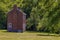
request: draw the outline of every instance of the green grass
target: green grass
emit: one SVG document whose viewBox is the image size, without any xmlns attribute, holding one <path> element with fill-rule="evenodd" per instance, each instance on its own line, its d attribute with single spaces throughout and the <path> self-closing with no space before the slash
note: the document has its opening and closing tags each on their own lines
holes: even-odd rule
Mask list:
<svg viewBox="0 0 60 40">
<path fill-rule="evenodd" d="M 45 33 L 33 32 L 26 32 L 22 33 L 10 32 L 6 32 L 6 30 L 0 30 L 0 40 L 60 40 L 60 36 L 56 34 L 51 34 Z"/>
</svg>

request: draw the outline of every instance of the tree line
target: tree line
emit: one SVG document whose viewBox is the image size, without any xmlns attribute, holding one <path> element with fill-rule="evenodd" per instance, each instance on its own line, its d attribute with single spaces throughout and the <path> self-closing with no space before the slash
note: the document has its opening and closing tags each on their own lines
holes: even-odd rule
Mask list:
<svg viewBox="0 0 60 40">
<path fill-rule="evenodd" d="M 12 8 L 14 4 L 17 4 L 18 8 L 19 6 L 21 10 L 27 14 L 26 20 L 27 18 L 26 22 L 27 20 L 26 25 L 27 25 L 26 28 L 27 30 L 32 31 L 44 32 L 55 33 L 60 33 L 60 0 L 0 0 L 0 29 L 6 29 L 6 23 L 7 19 L 6 21 L 7 17 L 7 12 L 9 12 Z"/>
</svg>

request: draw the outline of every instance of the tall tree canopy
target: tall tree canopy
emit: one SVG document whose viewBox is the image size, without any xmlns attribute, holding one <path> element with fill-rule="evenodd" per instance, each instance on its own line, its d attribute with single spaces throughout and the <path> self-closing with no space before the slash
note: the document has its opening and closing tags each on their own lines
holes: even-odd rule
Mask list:
<svg viewBox="0 0 60 40">
<path fill-rule="evenodd" d="M 27 14 L 27 17 L 26 18 L 27 18 L 27 28 L 28 30 L 33 30 L 33 31 L 41 31 L 41 32 L 52 32 L 52 33 L 60 33 L 60 0 L 0 0 L 0 10 L 2 10 L 2 11 L 0 11 L 0 14 L 3 19 L 4 19 L 3 21 L 0 19 L 0 21 L 2 21 L 2 22 L 0 22 L 0 28 L 3 22 L 4 23 L 4 20 L 6 20 L 5 16 L 6 17 L 6 15 L 8 11 L 11 10 L 14 4 L 17 4 L 18 7 L 20 7 L 21 10 L 23 10 Z M 5 14 L 4 14 L 5 13 Z"/>
</svg>

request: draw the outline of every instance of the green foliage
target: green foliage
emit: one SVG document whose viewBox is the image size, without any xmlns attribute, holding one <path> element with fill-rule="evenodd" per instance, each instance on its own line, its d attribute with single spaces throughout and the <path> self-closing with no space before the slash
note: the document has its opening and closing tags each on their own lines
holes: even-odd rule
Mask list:
<svg viewBox="0 0 60 40">
<path fill-rule="evenodd" d="M 34 28 L 35 26 L 34 30 L 35 29 L 38 31 L 49 32 L 56 33 L 60 33 L 59 28 L 60 30 L 60 26 L 58 24 L 60 23 L 59 18 L 60 20 L 59 16 L 60 18 L 59 14 L 60 15 L 59 11 L 60 12 L 59 4 L 60 5 L 58 2 L 58 0 L 57 1 L 56 3 L 56 0 L 44 0 L 46 1 L 41 0 L 40 2 L 39 0 L 37 5 L 32 7 L 32 10 L 30 14 L 30 20 L 28 21 L 32 21 L 32 25 L 31 24 L 30 22 L 30 24 L 31 28 L 33 24 Z"/>
<path fill-rule="evenodd" d="M 26 19 L 27 17 L 27 29 L 30 30 L 38 31 L 45 32 L 58 33 L 60 33 L 60 0 L 0 0 L 0 7 L 1 9 L 0 10 L 2 10 L 0 13 L 2 19 L 3 17 L 3 20 L 0 20 L 0 26 L 3 27 L 1 25 L 5 26 L 1 23 L 6 23 L 5 19 L 6 21 L 6 13 L 7 15 L 6 11 L 7 13 L 10 9 L 11 11 L 11 9 L 15 3 L 16 4 L 17 4 L 18 7 L 20 7 L 20 9 L 24 11 L 27 15 Z"/>
<path fill-rule="evenodd" d="M 6 27 L 6 16 L 4 12 L 5 11 L 0 10 L 0 29 L 5 29 Z"/>
</svg>

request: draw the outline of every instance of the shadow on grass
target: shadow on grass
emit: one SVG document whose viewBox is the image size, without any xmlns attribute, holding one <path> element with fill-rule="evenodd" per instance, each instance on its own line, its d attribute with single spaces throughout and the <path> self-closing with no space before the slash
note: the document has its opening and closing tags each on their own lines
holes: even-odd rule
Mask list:
<svg viewBox="0 0 60 40">
<path fill-rule="evenodd" d="M 13 31 L 1 30 L 1 32 L 6 33 L 24 33 L 22 32 L 17 32 Z"/>
<path fill-rule="evenodd" d="M 60 34 L 37 34 L 37 36 L 49 36 L 60 37 Z"/>
</svg>

